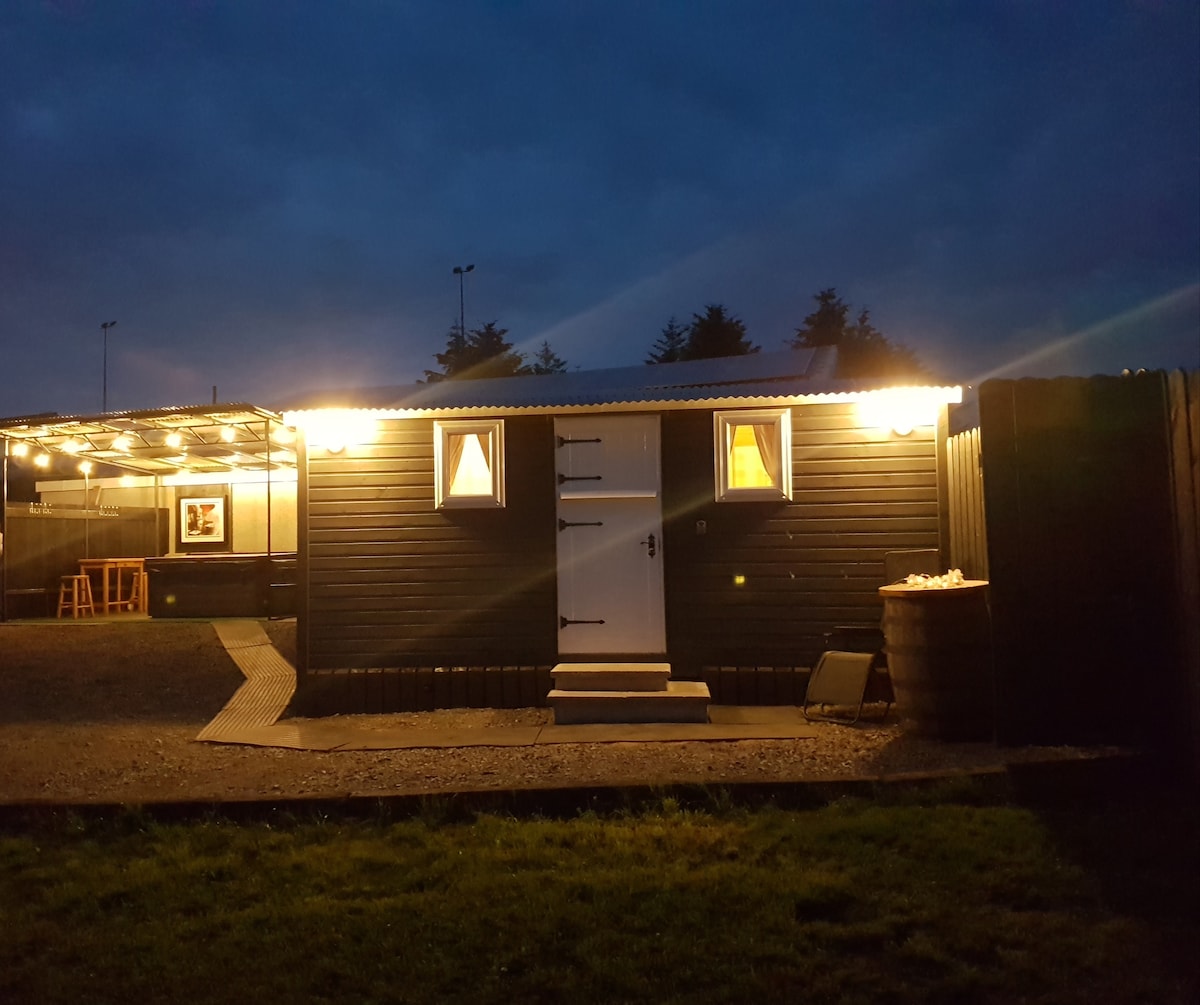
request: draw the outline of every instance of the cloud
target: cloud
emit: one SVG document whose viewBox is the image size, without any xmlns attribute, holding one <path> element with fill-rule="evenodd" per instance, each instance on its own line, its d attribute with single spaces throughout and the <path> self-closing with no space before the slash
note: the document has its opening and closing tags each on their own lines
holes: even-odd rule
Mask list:
<svg viewBox="0 0 1200 1005">
<path fill-rule="evenodd" d="M 1193 284 L 1200 273 L 1197 16 L 1194 3 L 1062 5 L 830 5 L 473 3 L 446 5 L 255 3 L 9 5 L 0 19 L 0 331 L 5 335 L 0 411 L 91 402 L 96 396 L 92 357 L 98 322 L 117 317 L 120 349 L 132 353 L 119 394 L 207 394 L 213 382 L 251 398 L 297 385 L 413 380 L 430 364 L 459 308 L 454 264 L 477 264 L 465 287 L 468 324 L 497 319 L 524 348 L 548 339 L 573 366 L 639 362 L 667 319 L 724 302 L 763 346 L 776 347 L 801 321 L 818 289 L 831 285 L 925 358 L 959 373 L 982 373 Z M 1185 306 L 1154 323 L 1168 347 L 1193 345 L 1196 311 Z M 1109 364 L 1102 337 L 1083 338 L 1063 364 L 1088 369 Z M 48 345 L 60 376 L 45 378 Z"/>
</svg>

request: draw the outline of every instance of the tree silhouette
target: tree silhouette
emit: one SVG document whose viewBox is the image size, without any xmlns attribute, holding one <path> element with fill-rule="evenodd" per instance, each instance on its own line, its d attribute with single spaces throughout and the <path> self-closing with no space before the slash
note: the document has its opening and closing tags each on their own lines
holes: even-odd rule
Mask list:
<svg viewBox="0 0 1200 1005">
<path fill-rule="evenodd" d="M 796 332 L 793 341 L 793 346 L 809 348 L 830 345 L 840 345 L 844 339 L 849 308 L 837 295 L 835 288 L 826 288 L 813 296 L 818 305 L 816 310 L 805 317 L 802 325 Z"/>
<path fill-rule="evenodd" d="M 688 329 L 678 324 L 677 320 L 673 315 L 662 330 L 658 339 L 654 344 L 645 360 L 646 364 L 674 362 L 684 359 L 688 338 Z"/>
<path fill-rule="evenodd" d="M 551 347 L 548 340 L 544 340 L 541 346 L 534 355 L 532 363 L 524 367 L 522 372 L 537 375 L 560 373 L 567 372 L 567 362 L 558 356 Z"/>
<path fill-rule="evenodd" d="M 797 329 L 791 341 L 792 347 L 807 348 L 834 345 L 838 347 L 837 376 L 845 378 L 874 377 L 901 377 L 929 379 L 930 373 L 920 362 L 913 351 L 904 346 L 892 343 L 871 323 L 868 309 L 862 309 L 853 324 L 846 323 L 850 308 L 837 294 L 835 288 L 826 288 L 813 296 L 818 308 L 804 318 L 803 325 Z"/>
<path fill-rule="evenodd" d="M 513 343 L 507 340 L 508 329 L 497 327 L 497 322 L 493 321 L 463 333 L 457 324 L 448 333 L 446 351 L 434 354 L 441 371 L 424 370 L 426 381 L 432 383 L 444 380 L 504 377 L 565 372 L 568 364 L 554 352 L 548 341 L 544 341 L 540 349 L 534 355 L 532 363 L 527 363 L 523 354 L 513 351 Z"/>
<path fill-rule="evenodd" d="M 442 371 L 425 370 L 426 378 L 430 383 L 448 379 L 466 379 L 513 376 L 523 372 L 524 360 L 521 354 L 512 351 L 513 344 L 506 340 L 507 329 L 497 327 L 497 322 L 493 321 L 464 333 L 457 325 L 452 328 L 448 337 L 446 351 L 434 355 Z"/>
<path fill-rule="evenodd" d="M 744 322 L 728 314 L 724 305 L 706 305 L 704 314 L 693 314 L 683 358 L 689 360 L 735 356 L 758 352 L 759 348 L 751 343 L 747 337 Z"/>
</svg>

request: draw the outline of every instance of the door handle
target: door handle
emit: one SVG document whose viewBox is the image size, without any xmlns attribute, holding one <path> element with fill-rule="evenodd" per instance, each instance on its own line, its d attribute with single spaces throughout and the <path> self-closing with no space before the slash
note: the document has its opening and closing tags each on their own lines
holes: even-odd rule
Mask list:
<svg viewBox="0 0 1200 1005">
<path fill-rule="evenodd" d="M 657 542 L 654 534 L 650 534 L 647 539 L 639 543 L 647 546 L 648 552 L 647 550 L 648 557 L 653 558 L 656 554 L 656 548 Z"/>
</svg>

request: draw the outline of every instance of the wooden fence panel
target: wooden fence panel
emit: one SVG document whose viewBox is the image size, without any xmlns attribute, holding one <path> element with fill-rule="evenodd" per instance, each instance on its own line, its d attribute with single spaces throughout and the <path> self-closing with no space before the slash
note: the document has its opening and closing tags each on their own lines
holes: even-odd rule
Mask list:
<svg viewBox="0 0 1200 1005">
<path fill-rule="evenodd" d="M 1174 371 L 1168 375 L 1168 415 L 1171 450 L 1172 482 L 1176 537 L 1180 662 L 1185 678 L 1183 689 L 1186 694 L 1184 732 L 1192 771 L 1200 777 L 1200 371 Z"/>
<path fill-rule="evenodd" d="M 1173 535 L 1164 374 L 987 382 L 980 389 L 981 440 L 996 668 L 999 736 L 1007 742 L 1123 742 L 1166 745 L 1177 722 L 1181 696 L 1176 670 L 1175 540 Z"/>
<path fill-rule="evenodd" d="M 165 554 L 168 542 L 168 511 L 138 507 L 110 507 L 88 509 L 25 503 L 7 506 L 3 585 L 4 591 L 45 590 L 52 598 L 57 597 L 60 576 L 79 573 L 78 560 L 84 557 L 147 557 Z M 8 611 L 0 605 L 0 617 L 10 617 Z"/>
<path fill-rule="evenodd" d="M 946 442 L 948 478 L 948 500 L 950 532 L 950 548 L 949 563 L 951 567 L 961 569 L 968 579 L 988 580 L 989 576 L 980 455 L 980 430 L 976 428 L 949 437 Z"/>
</svg>

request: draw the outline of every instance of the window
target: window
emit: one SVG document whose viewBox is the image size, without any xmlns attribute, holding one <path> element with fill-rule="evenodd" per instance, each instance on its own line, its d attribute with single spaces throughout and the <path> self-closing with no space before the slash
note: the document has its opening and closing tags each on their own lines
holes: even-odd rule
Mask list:
<svg viewBox="0 0 1200 1005">
<path fill-rule="evenodd" d="M 505 506 L 503 461 L 504 455 L 503 420 L 435 421 L 435 508 L 495 508 Z"/>
<path fill-rule="evenodd" d="M 786 408 L 714 412 L 716 498 L 719 502 L 792 499 L 790 410 Z"/>
</svg>

